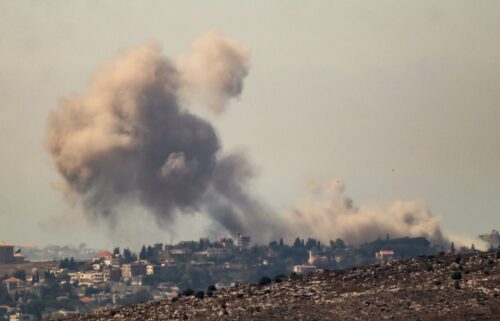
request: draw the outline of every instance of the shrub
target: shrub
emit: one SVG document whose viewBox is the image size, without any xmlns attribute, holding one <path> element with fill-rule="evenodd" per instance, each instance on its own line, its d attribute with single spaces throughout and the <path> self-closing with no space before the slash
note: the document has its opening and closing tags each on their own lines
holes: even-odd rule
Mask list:
<svg viewBox="0 0 500 321">
<path fill-rule="evenodd" d="M 261 285 L 267 285 L 273 282 L 272 281 L 270 278 L 266 276 L 262 276 L 259 281 L 258 284 Z"/>
<path fill-rule="evenodd" d="M 217 290 L 215 285 L 209 285 L 207 289 L 207 292 L 215 292 Z"/>
<path fill-rule="evenodd" d="M 451 278 L 454 280 L 460 280 L 462 279 L 462 275 L 460 271 L 456 271 L 452 273 Z"/>
<path fill-rule="evenodd" d="M 198 291 L 197 293 L 196 291 L 195 297 L 201 300 L 203 300 L 205 295 L 206 294 L 202 291 Z"/>
<path fill-rule="evenodd" d="M 195 294 L 195 291 L 193 289 L 189 288 L 187 289 L 185 289 L 182 293 L 183 296 L 191 296 Z"/>
<path fill-rule="evenodd" d="M 280 275 L 276 275 L 274 278 L 274 282 L 276 283 L 280 283 L 287 277 L 283 275 L 281 273 Z"/>
</svg>

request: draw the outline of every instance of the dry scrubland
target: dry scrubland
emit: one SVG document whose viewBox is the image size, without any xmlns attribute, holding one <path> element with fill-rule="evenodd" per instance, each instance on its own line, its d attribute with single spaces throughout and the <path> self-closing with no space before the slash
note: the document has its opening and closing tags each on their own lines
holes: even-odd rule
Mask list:
<svg viewBox="0 0 500 321">
<path fill-rule="evenodd" d="M 84 321 L 125 320 L 129 321 L 164 320 L 239 320 L 243 321 L 278 320 L 313 320 L 317 321 L 330 320 L 433 320 L 446 321 L 471 320 L 500 320 L 500 252 L 489 252 L 464 255 L 444 255 L 435 257 L 421 258 L 345 270 L 320 272 L 304 276 L 293 275 L 280 282 L 267 285 L 244 285 L 225 291 L 215 292 L 213 296 L 200 299 L 193 296 L 179 298 L 173 302 L 152 302 L 110 310 L 97 311 L 89 315 L 68 318 L 67 321 Z"/>
</svg>

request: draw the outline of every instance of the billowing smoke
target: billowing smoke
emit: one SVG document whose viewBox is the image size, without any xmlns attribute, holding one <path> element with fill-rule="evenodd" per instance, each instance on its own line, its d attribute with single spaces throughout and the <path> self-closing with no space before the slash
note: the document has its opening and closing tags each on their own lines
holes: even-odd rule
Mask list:
<svg viewBox="0 0 500 321">
<path fill-rule="evenodd" d="M 440 220 L 434 216 L 421 201 L 395 201 L 387 205 L 383 205 L 357 208 L 353 204 L 352 200 L 343 195 L 344 183 L 340 180 L 333 180 L 320 191 L 316 190 L 305 198 L 301 199 L 295 207 L 288 214 L 291 219 L 291 225 L 298 235 L 313 235 L 325 242 L 334 238 L 341 238 L 351 244 L 357 244 L 375 239 L 379 237 L 385 237 L 388 233 L 391 237 L 414 236 L 423 236 L 436 244 L 446 244 L 447 240 L 440 228 Z"/>
<path fill-rule="evenodd" d="M 350 199 L 343 196 L 344 184 L 337 179 L 323 189 L 314 181 L 315 193 L 302 200 L 282 220 L 252 197 L 247 187 L 255 172 L 242 153 L 223 153 L 220 141 L 212 124 L 182 108 L 182 100 L 193 97 L 199 100 L 216 112 L 222 112 L 230 100 L 240 95 L 248 71 L 249 57 L 248 49 L 214 32 L 210 32 L 193 43 L 193 53 L 173 63 L 162 55 L 160 48 L 154 44 L 146 44 L 124 53 L 104 66 L 93 78 L 86 92 L 66 98 L 50 115 L 45 144 L 62 179 L 63 191 L 68 197 L 81 204 L 88 215 L 110 219 L 119 218 L 121 205 L 140 205 L 153 214 L 159 224 L 169 227 L 179 215 L 197 213 L 207 214 L 219 226 L 232 233 L 237 231 L 250 234 L 258 243 L 281 237 L 310 236 L 325 241 L 340 237 L 353 244 L 372 240 L 387 233 L 393 236 L 424 236 L 436 243 L 445 243 L 446 239 L 439 226 L 439 220 L 419 201 L 397 201 L 385 206 L 355 208 Z"/>
<path fill-rule="evenodd" d="M 183 94 L 189 98 L 198 98 L 207 103 L 208 107 L 216 113 L 221 113 L 225 108 L 229 100 L 240 95 L 243 89 L 243 79 L 248 75 L 249 61 L 249 51 L 246 47 L 242 46 L 227 38 L 223 37 L 215 31 L 210 31 L 193 43 L 193 51 L 191 55 L 180 58 L 177 63 L 178 68 L 180 71 L 184 89 Z"/>
<path fill-rule="evenodd" d="M 62 178 L 66 195 L 81 203 L 88 214 L 112 219 L 119 215 L 117 208 L 125 203 L 139 204 L 151 211 L 160 224 L 169 224 L 180 214 L 206 212 L 223 227 L 232 232 L 247 232 L 262 237 L 272 234 L 269 230 L 278 224 L 269 224 L 263 208 L 247 192 L 244 184 L 253 175 L 245 156 L 238 154 L 222 155 L 219 138 L 211 124 L 182 108 L 179 103 L 181 95 L 192 88 L 206 90 L 211 108 L 220 111 L 229 99 L 240 94 L 243 80 L 247 73 L 248 53 L 245 48 L 212 32 L 195 42 L 193 55 L 179 68 L 162 55 L 160 48 L 154 44 L 147 44 L 124 53 L 103 67 L 94 77 L 85 93 L 66 98 L 50 115 L 46 139 L 46 145 Z"/>
</svg>

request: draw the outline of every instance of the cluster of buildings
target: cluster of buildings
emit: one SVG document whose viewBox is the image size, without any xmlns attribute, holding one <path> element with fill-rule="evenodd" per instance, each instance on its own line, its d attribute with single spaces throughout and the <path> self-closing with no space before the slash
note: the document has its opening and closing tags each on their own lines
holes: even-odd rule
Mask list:
<svg viewBox="0 0 500 321">
<path fill-rule="evenodd" d="M 25 278 L 10 277 L 0 282 L 6 288 L 9 295 L 16 303 L 15 308 L 10 305 L 3 305 L 0 301 L 0 316 L 8 316 L 8 321 L 26 321 L 39 320 L 33 314 L 21 313 L 23 307 L 33 295 L 40 298 L 44 298 L 45 292 L 51 282 L 58 282 L 58 288 L 67 292 L 55 294 L 55 298 L 49 300 L 61 302 L 71 302 L 68 308 L 45 307 L 42 314 L 43 319 L 69 315 L 73 313 L 83 313 L 99 307 L 113 307 L 150 299 L 170 299 L 176 296 L 180 290 L 175 282 L 155 282 L 153 286 L 150 282 L 146 282 L 147 277 L 164 276 L 177 269 L 179 264 L 198 267 L 225 270 L 238 268 L 238 264 L 229 263 L 236 253 L 240 253 L 249 249 L 251 244 L 251 238 L 245 235 L 237 234 L 237 238 L 223 238 L 211 243 L 207 240 L 197 242 L 181 242 L 175 245 L 165 246 L 158 244 L 151 248 L 151 257 L 128 257 L 116 250 L 112 252 L 106 251 L 99 252 L 91 259 L 87 261 L 71 261 L 73 265 L 69 267 L 61 262 L 60 266 L 39 271 L 35 269 L 26 272 Z M 15 252 L 12 244 L 0 243 L 0 264 L 7 264 L 24 262 L 24 255 Z M 202 246 L 203 241 L 207 242 L 208 246 Z"/>
<path fill-rule="evenodd" d="M 251 240 L 250 236 L 237 234 L 236 245 L 232 238 L 222 238 L 217 241 L 210 247 L 198 250 L 194 249 L 190 246 L 191 242 L 180 242 L 178 245 L 164 248 L 158 244 L 154 247 L 155 260 L 141 259 L 131 262 L 126 262 L 120 253 L 112 253 L 108 251 L 104 251 L 97 254 L 92 260 L 91 269 L 85 271 L 69 272 L 70 282 L 74 284 L 91 287 L 98 287 L 111 282 L 124 282 L 135 285 L 141 285 L 143 277 L 161 274 L 176 266 L 180 262 L 187 262 L 195 266 L 206 265 L 212 266 L 217 264 L 213 261 L 218 261 L 226 259 L 233 255 L 235 251 L 242 251 L 250 249 Z M 223 269 L 228 267 L 227 262 L 219 263 L 219 268 Z"/>
<path fill-rule="evenodd" d="M 327 253 L 315 251 L 316 250 L 309 250 L 309 257 L 307 263 L 295 265 L 293 266 L 292 271 L 299 274 L 303 274 L 317 271 L 323 268 L 328 268 L 331 266 L 332 258 L 329 257 Z M 375 262 L 381 263 L 393 261 L 395 258 L 395 251 L 391 250 L 380 250 L 375 253 Z M 336 263 L 340 263 L 343 257 L 339 256 L 334 256 L 332 260 Z"/>
<path fill-rule="evenodd" d="M 128 250 L 102 251 L 87 261 L 62 260 L 60 266 L 39 272 L 34 270 L 27 274 L 25 280 L 13 277 L 4 279 L 3 284 L 10 296 L 17 301 L 17 309 L 6 306 L 7 314 L 12 318 L 8 321 L 31 321 L 31 316 L 20 314 L 22 304 L 26 303 L 23 298 L 33 295 L 43 298 L 43 291 L 47 289 L 50 282 L 58 282 L 58 287 L 66 292 L 58 292 L 50 301 L 71 301 L 69 309 L 44 308 L 43 317 L 47 318 L 85 312 L 101 307 L 112 307 L 152 299 L 170 299 L 176 296 L 181 288 L 203 289 L 209 284 L 214 284 L 218 287 L 226 287 L 235 282 L 252 282 L 251 275 L 267 275 L 271 277 L 292 271 L 296 273 L 309 273 L 324 269 L 353 267 L 358 265 L 388 262 L 402 257 L 402 252 L 407 257 L 437 253 L 438 248 L 431 246 L 429 242 L 422 238 L 406 238 L 379 240 L 357 246 L 349 246 L 337 241 L 326 246 L 313 239 L 297 241 L 291 246 L 275 241 L 266 246 L 255 246 L 251 248 L 251 237 L 237 233 L 236 238 L 221 238 L 214 242 L 204 239 L 164 246 L 160 244 L 144 247 L 138 257 Z M 0 247 L 0 262 L 20 262 L 25 260 L 22 256 L 17 256 L 12 245 L 3 243 Z M 488 236 L 489 242 L 496 242 L 499 233 L 495 231 Z M 192 271 L 206 272 L 203 280 L 192 275 Z M 2 302 L 0 302 L 0 316 L 2 313 Z M 187 278 L 188 282 L 182 282 Z"/>
</svg>

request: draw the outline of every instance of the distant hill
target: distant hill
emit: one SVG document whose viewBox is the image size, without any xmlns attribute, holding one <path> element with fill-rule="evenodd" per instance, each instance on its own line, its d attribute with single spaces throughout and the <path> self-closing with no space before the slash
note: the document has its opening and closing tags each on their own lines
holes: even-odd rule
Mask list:
<svg viewBox="0 0 500 321">
<path fill-rule="evenodd" d="M 67 321 L 140 320 L 239 320 L 243 321 L 272 320 L 309 320 L 313 321 L 340 320 L 419 320 L 423 321 L 500 320 L 500 253 L 491 251 L 487 253 L 478 253 L 462 255 L 442 255 L 435 257 L 422 257 L 344 270 L 319 272 L 306 275 L 293 275 L 266 285 L 242 285 L 226 291 L 216 291 L 211 298 L 206 295 L 203 300 L 194 296 L 181 297 L 173 302 L 165 301 L 154 301 L 112 310 L 97 311 L 89 315 L 71 317 Z"/>
</svg>

